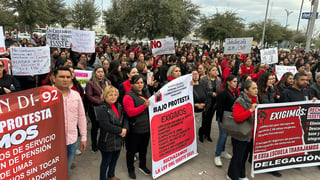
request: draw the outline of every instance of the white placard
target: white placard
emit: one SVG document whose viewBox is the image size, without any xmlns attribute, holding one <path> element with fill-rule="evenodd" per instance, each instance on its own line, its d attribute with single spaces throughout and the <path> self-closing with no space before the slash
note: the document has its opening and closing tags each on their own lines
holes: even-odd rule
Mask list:
<svg viewBox="0 0 320 180">
<path fill-rule="evenodd" d="M 267 49 L 264 49 L 260 50 L 261 60 L 261 65 L 268 64 L 273 64 L 278 63 L 278 49 L 276 48 L 271 48 Z"/>
<path fill-rule="evenodd" d="M 93 31 L 74 30 L 73 30 L 72 33 L 72 51 L 83 53 L 94 53 L 95 51 L 95 32 Z"/>
<path fill-rule="evenodd" d="M 74 72 L 74 74 L 77 80 L 80 84 L 85 91 L 85 89 L 86 85 L 89 80 L 91 79 L 92 75 L 92 71 L 84 70 L 75 69 Z"/>
<path fill-rule="evenodd" d="M 276 65 L 275 68 L 276 75 L 279 81 L 280 81 L 280 80 L 284 73 L 285 74 L 287 72 L 291 72 L 294 76 L 297 72 L 297 70 L 295 66 L 286 66 Z"/>
<path fill-rule="evenodd" d="M 236 53 L 240 52 L 244 54 L 249 54 L 251 50 L 252 40 L 253 42 L 253 37 L 246 37 L 242 38 L 229 38 L 225 39 L 224 46 L 224 54 L 238 54 Z"/>
<path fill-rule="evenodd" d="M 172 54 L 176 53 L 175 52 L 175 49 L 173 37 L 169 37 L 164 39 L 159 39 L 150 41 L 151 46 L 152 50 L 152 53 L 155 55 Z"/>
<path fill-rule="evenodd" d="M 0 27 L 0 54 L 4 54 L 6 51 L 5 43 L 3 31 L 3 27 L 1 25 Z"/>
<path fill-rule="evenodd" d="M 19 76 L 30 75 L 38 75 L 48 73 L 50 72 L 50 50 L 49 46 L 46 46 L 42 47 L 10 47 L 12 66 L 12 74 L 15 75 Z"/>
<path fill-rule="evenodd" d="M 46 34 L 47 44 L 51 47 L 66 48 L 70 48 L 70 44 L 72 40 L 72 30 L 70 29 L 62 29 L 47 27 Z"/>
<path fill-rule="evenodd" d="M 198 155 L 197 150 L 195 123 L 194 115 L 193 94 L 193 86 L 191 86 L 192 75 L 189 74 L 173 80 L 168 83 L 157 92 L 156 94 L 149 98 L 150 102 L 149 110 L 150 126 L 152 149 L 152 175 L 154 179 L 164 174 L 185 162 Z"/>
</svg>

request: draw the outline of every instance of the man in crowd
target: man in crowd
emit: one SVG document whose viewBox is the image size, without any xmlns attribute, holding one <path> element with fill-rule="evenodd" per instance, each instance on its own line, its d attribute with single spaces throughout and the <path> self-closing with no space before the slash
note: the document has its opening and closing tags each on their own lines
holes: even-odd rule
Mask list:
<svg viewBox="0 0 320 180">
<path fill-rule="evenodd" d="M 74 91 L 75 90 L 70 89 L 71 80 L 72 76 L 70 69 L 65 67 L 59 67 L 54 71 L 54 75 L 53 80 L 55 87 L 59 89 L 63 96 L 64 109 L 65 125 L 65 129 L 66 139 L 67 151 L 68 167 L 69 177 L 71 174 L 71 166 L 77 147 L 77 139 L 78 135 L 77 126 L 78 125 L 81 137 L 81 143 L 80 150 L 83 151 L 86 149 L 87 143 L 87 129 L 86 118 L 83 103 L 82 105 L 82 100 L 78 92 Z"/>
</svg>

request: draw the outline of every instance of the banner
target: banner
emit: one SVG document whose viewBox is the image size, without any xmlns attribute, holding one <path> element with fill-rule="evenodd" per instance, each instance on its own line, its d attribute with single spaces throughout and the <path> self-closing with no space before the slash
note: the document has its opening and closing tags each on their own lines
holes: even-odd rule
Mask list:
<svg viewBox="0 0 320 180">
<path fill-rule="evenodd" d="M 169 54 L 173 54 L 175 53 L 175 49 L 173 37 L 167 37 L 169 38 L 155 40 L 151 41 L 150 42 L 152 50 L 152 54 L 157 55 Z"/>
<path fill-rule="evenodd" d="M 267 49 L 264 49 L 260 50 L 261 60 L 261 65 L 268 64 L 273 64 L 278 63 L 278 49 L 276 48 L 271 48 Z"/>
<path fill-rule="evenodd" d="M 74 74 L 77 80 L 80 84 L 85 91 L 85 89 L 86 85 L 89 80 L 91 79 L 92 75 L 92 71 L 82 70 L 75 69 L 74 72 Z"/>
<path fill-rule="evenodd" d="M 12 66 L 12 74 L 17 76 L 34 75 L 45 74 L 50 72 L 50 50 L 49 46 L 45 46 L 41 47 L 10 47 Z"/>
<path fill-rule="evenodd" d="M 251 50 L 251 46 L 253 39 L 253 37 L 248 37 L 244 38 L 229 38 L 225 39 L 224 45 L 224 54 L 238 54 L 236 53 L 240 52 L 244 54 L 249 54 Z"/>
<path fill-rule="evenodd" d="M 192 158 L 198 155 L 197 150 L 196 136 L 193 103 L 193 88 L 191 85 L 192 75 L 188 74 L 170 82 L 163 87 L 154 95 L 150 99 L 149 113 L 151 130 L 152 154 L 152 175 L 154 179 L 164 174 Z"/>
<path fill-rule="evenodd" d="M 252 174 L 262 173 L 286 169 L 312 166 L 316 166 L 320 165 L 320 109 L 319 105 L 320 101 L 315 102 L 307 101 L 299 101 L 301 102 L 296 102 L 273 104 L 266 104 L 258 105 L 255 115 L 254 140 L 253 158 L 252 167 Z"/>
<path fill-rule="evenodd" d="M 294 76 L 297 72 L 297 70 L 295 66 L 286 66 L 276 65 L 275 68 L 276 75 L 278 80 L 280 80 L 284 73 L 285 74 L 287 72 L 291 72 Z"/>
<path fill-rule="evenodd" d="M 66 149 L 65 129 L 64 125 L 63 100 L 61 95 L 55 87 L 48 86 L 41 87 L 0 96 L 0 113 L 1 117 L 0 124 L 0 180 L 19 179 L 28 179 L 32 180 L 49 179 L 68 179 L 68 171 Z"/>
<path fill-rule="evenodd" d="M 62 29 L 47 27 L 46 34 L 47 44 L 51 47 L 66 48 L 70 48 L 70 44 L 72 40 L 72 30 L 68 29 Z"/>
<path fill-rule="evenodd" d="M 2 33 L 4 33 L 3 28 L 4 27 L 0 26 L 0 54 L 4 54 L 6 51 L 5 42 L 4 38 L 4 34 Z"/>
<path fill-rule="evenodd" d="M 72 51 L 83 53 L 94 53 L 95 51 L 95 32 L 93 31 L 74 30 L 72 30 L 72 31 Z"/>
</svg>

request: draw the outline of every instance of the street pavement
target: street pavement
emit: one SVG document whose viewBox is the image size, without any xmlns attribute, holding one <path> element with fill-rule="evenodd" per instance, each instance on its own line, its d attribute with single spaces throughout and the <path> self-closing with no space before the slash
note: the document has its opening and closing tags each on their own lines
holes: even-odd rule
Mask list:
<svg viewBox="0 0 320 180">
<path fill-rule="evenodd" d="M 214 163 L 214 156 L 215 148 L 218 136 L 218 128 L 214 117 L 212 124 L 212 128 L 211 135 L 213 142 L 204 141 L 204 143 L 198 142 L 198 156 L 188 161 L 158 178 L 160 180 L 226 180 L 226 174 L 230 160 L 222 159 L 223 167 L 216 167 Z M 74 162 L 76 166 L 72 171 L 72 174 L 69 180 L 99 180 L 99 172 L 101 157 L 100 152 L 93 153 L 90 148 L 92 143 L 89 141 L 87 149 L 80 155 L 76 155 Z M 268 173 L 258 174 L 253 179 L 250 175 L 250 164 L 247 162 L 247 176 L 249 179 L 266 180 L 320 180 L 320 169 L 317 167 L 309 167 L 297 169 L 293 169 L 280 171 L 282 174 L 282 178 L 275 177 Z M 116 168 L 116 176 L 122 180 L 129 180 L 128 172 L 127 172 L 125 155 L 126 150 L 122 149 Z M 135 162 L 137 180 L 152 180 L 152 175 L 147 176 L 138 170 L 138 161 Z M 147 167 L 151 170 L 152 166 L 151 161 L 151 148 L 149 142 L 149 148 L 147 156 Z M 226 145 L 226 150 L 232 155 L 232 147 L 230 138 L 229 136 Z M 88 137 L 90 134 L 90 122 L 88 125 Z M 89 136 L 88 140 L 90 140 Z"/>
</svg>

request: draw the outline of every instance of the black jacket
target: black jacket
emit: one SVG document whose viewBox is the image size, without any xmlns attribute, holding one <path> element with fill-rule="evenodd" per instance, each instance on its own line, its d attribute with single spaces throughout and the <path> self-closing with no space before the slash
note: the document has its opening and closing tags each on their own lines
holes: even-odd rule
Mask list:
<svg viewBox="0 0 320 180">
<path fill-rule="evenodd" d="M 121 148 L 124 142 L 124 137 L 123 139 L 120 135 L 122 131 L 122 128 L 128 129 L 129 128 L 128 121 L 124 113 L 123 112 L 122 107 L 118 102 L 116 105 L 119 115 L 119 119 L 108 103 L 104 102 L 102 102 L 100 106 L 95 106 L 96 118 L 100 127 L 100 133 L 98 143 L 98 148 L 102 151 L 108 152 L 121 150 Z"/>
<path fill-rule="evenodd" d="M 280 102 L 288 102 L 305 101 L 307 96 L 308 100 L 311 100 L 313 98 L 311 94 L 305 89 L 303 89 L 300 91 L 295 88 L 291 87 L 289 87 L 282 92 L 280 96 Z"/>
<path fill-rule="evenodd" d="M 311 95 L 311 96 L 316 97 L 319 101 L 320 97 L 320 85 L 316 84 L 318 83 L 314 83 L 310 86 L 309 86 L 308 90 Z"/>
<path fill-rule="evenodd" d="M 3 87 L 8 89 L 12 91 L 13 92 L 19 91 L 21 90 L 19 81 L 17 79 L 10 75 L 4 73 L 2 78 L 0 78 L 0 95 L 6 94 L 5 93 L 3 89 Z M 14 89 L 12 88 L 11 90 L 11 84 L 13 85 Z"/>
<path fill-rule="evenodd" d="M 224 110 L 225 111 L 233 112 L 232 111 L 232 107 L 235 101 L 239 96 L 239 92 L 237 88 L 235 91 L 235 96 L 232 94 L 230 90 L 226 89 L 225 90 L 219 91 L 217 95 L 217 112 L 216 114 L 217 118 L 215 118 L 221 122 L 222 120 Z"/>
<path fill-rule="evenodd" d="M 207 99 L 208 101 L 207 94 L 205 87 L 199 84 L 200 85 L 194 85 L 193 88 L 194 104 L 198 103 L 202 103 L 207 104 Z M 195 107 L 194 106 L 194 111 L 197 112 L 201 112 L 205 110 L 203 109 L 199 109 Z"/>
</svg>

